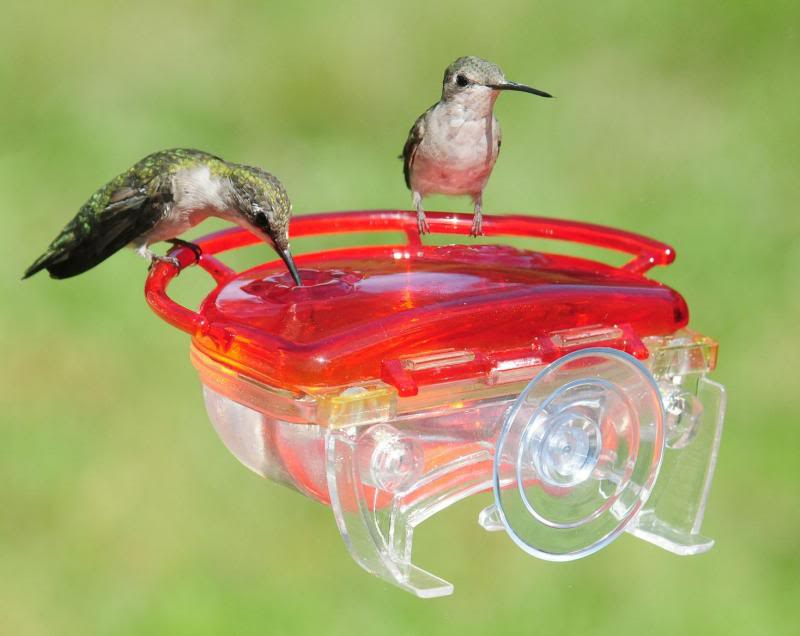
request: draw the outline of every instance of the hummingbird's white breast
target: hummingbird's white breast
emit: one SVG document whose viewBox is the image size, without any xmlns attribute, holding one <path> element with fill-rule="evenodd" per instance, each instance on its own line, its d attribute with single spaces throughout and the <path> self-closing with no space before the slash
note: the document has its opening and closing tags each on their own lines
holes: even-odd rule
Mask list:
<svg viewBox="0 0 800 636">
<path fill-rule="evenodd" d="M 421 194 L 437 193 L 455 195 L 469 194 L 476 195 L 482 191 L 491 173 L 499 152 L 500 127 L 491 109 L 497 96 L 495 91 L 485 87 L 476 87 L 469 92 L 438 103 L 427 115 L 424 134 L 414 158 L 410 178 L 412 189 Z"/>
</svg>

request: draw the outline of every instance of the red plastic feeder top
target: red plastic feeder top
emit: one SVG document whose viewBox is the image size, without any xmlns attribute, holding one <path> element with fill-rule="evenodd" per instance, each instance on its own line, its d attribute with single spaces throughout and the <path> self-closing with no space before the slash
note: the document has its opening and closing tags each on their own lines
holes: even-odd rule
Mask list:
<svg viewBox="0 0 800 636">
<path fill-rule="evenodd" d="M 553 335 L 580 327 L 616 328 L 619 348 L 639 357 L 647 357 L 639 338 L 673 333 L 688 323 L 688 306 L 677 292 L 643 275 L 649 268 L 675 260 L 671 246 L 641 236 L 596 225 L 527 216 L 488 216 L 483 227 L 487 235 L 525 236 L 577 242 L 632 254 L 632 260 L 618 268 L 587 259 L 486 244 L 431 246 L 420 243 L 414 213 L 402 211 L 370 211 L 317 214 L 293 219 L 291 236 L 397 230 L 407 233 L 406 244 L 327 250 L 297 257 L 304 286 L 296 287 L 278 260 L 236 274 L 211 255 L 259 241 L 243 229 L 226 230 L 199 240 L 204 255 L 200 263 L 218 282 L 196 313 L 174 303 L 166 294 L 166 287 L 178 271 L 164 262 L 153 268 L 146 287 L 147 301 L 165 320 L 192 334 L 195 349 L 212 360 L 269 385 L 288 389 L 339 386 L 377 377 L 394 386 L 401 396 L 416 394 L 419 383 L 446 379 L 426 376 L 425 369 L 404 362 L 432 352 L 458 352 L 462 362 L 445 365 L 450 377 L 484 372 L 503 359 L 515 358 L 525 351 L 556 358 L 569 343 L 553 342 Z M 432 232 L 466 235 L 471 223 L 469 215 L 434 213 L 429 215 Z M 183 265 L 192 262 L 193 252 L 181 247 L 174 252 Z"/>
</svg>

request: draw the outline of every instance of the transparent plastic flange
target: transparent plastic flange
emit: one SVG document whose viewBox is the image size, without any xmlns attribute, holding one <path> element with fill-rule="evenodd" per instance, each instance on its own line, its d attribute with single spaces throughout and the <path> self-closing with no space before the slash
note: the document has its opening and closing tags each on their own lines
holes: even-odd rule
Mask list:
<svg viewBox="0 0 800 636">
<path fill-rule="evenodd" d="M 714 541 L 700 533 L 718 455 L 726 404 L 726 394 L 723 386 L 696 372 L 685 376 L 671 376 L 659 381 L 666 415 L 666 446 L 660 474 L 651 496 L 626 531 L 675 554 L 685 556 L 698 554 L 713 548 Z"/>
<path fill-rule="evenodd" d="M 452 584 L 412 563 L 413 532 L 417 526 L 441 510 L 464 498 L 488 489 L 493 455 L 492 432 L 508 404 L 496 402 L 456 414 L 419 418 L 400 429 L 388 424 L 378 424 L 360 431 L 355 428 L 329 430 L 326 443 L 330 502 L 340 532 L 353 558 L 366 570 L 420 597 L 427 598 L 452 594 Z M 471 420 L 475 425 L 468 431 L 457 423 Z"/>
</svg>

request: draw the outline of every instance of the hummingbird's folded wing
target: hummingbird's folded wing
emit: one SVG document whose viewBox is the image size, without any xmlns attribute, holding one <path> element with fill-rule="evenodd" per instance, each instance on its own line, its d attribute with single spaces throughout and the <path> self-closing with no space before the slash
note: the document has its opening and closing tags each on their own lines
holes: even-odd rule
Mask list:
<svg viewBox="0 0 800 636">
<path fill-rule="evenodd" d="M 410 131 L 402 152 L 402 158 L 404 162 L 404 170 L 405 182 L 408 188 L 411 189 L 411 171 L 415 155 L 423 138 L 425 133 L 426 121 L 428 113 L 436 106 L 434 105 L 423 113 L 415 122 Z"/>
<path fill-rule="evenodd" d="M 107 186 L 94 194 L 40 257 L 25 271 L 24 279 L 43 269 L 47 269 L 53 278 L 67 278 L 81 273 L 95 266 L 123 247 L 134 241 L 152 228 L 162 216 L 165 207 L 171 200 L 171 192 L 159 191 L 154 195 L 129 186 L 115 187 Z"/>
</svg>

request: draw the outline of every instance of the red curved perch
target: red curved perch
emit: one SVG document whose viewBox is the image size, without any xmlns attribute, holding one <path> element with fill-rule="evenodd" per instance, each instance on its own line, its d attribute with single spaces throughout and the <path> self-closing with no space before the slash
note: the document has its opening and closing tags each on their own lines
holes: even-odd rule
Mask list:
<svg viewBox="0 0 800 636">
<path fill-rule="evenodd" d="M 643 274 L 656 265 L 668 265 L 675 260 L 675 251 L 669 245 L 634 233 L 594 224 L 543 217 L 515 215 L 503 216 L 484 216 L 483 229 L 487 236 L 514 236 L 549 239 L 574 242 L 624 252 L 634 257 L 620 268 L 633 273 Z M 420 245 L 415 212 L 398 210 L 367 210 L 363 211 L 321 213 L 296 217 L 291 221 L 290 235 L 294 237 L 342 233 L 380 231 L 401 231 L 406 233 L 409 245 Z M 159 262 L 150 271 L 145 288 L 147 302 L 155 312 L 167 322 L 192 335 L 207 328 L 205 319 L 198 314 L 172 301 L 166 293 L 167 286 L 178 273 L 195 262 L 194 253 L 189 248 L 178 246 L 169 253 L 177 257 L 181 266 L 177 268 L 170 263 Z M 260 238 L 240 228 L 231 228 L 202 237 L 195 242 L 204 252 L 199 264 L 220 284 L 233 276 L 235 272 L 212 256 L 221 252 L 262 242 Z M 431 212 L 426 214 L 432 232 L 448 234 L 468 234 L 472 224 L 472 216 L 467 214 Z"/>
</svg>

